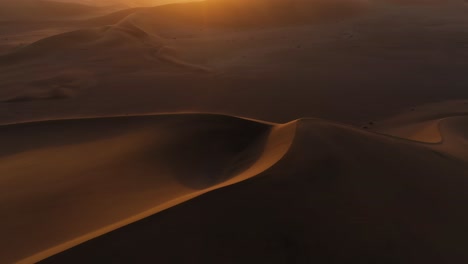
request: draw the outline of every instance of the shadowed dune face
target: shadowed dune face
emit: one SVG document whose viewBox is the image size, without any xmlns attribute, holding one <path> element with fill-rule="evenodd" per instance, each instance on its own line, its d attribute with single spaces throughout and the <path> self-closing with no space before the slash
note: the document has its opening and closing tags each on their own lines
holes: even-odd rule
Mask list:
<svg viewBox="0 0 468 264">
<path fill-rule="evenodd" d="M 0 138 L 2 149 L 0 156 L 0 209 L 7 217 L 0 219 L 0 232 L 10 239 L 0 242 L 0 262 L 9 263 L 22 260 L 30 263 L 107 232 L 209 191 L 255 176 L 274 164 L 284 155 L 292 141 L 295 129 L 283 131 L 283 127 L 226 116 L 186 114 L 181 115 L 126 117 L 53 121 L 0 126 Z"/>
<path fill-rule="evenodd" d="M 249 121 L 233 119 L 229 122 L 211 125 L 211 120 L 206 121 L 195 118 L 195 121 L 189 124 L 183 121 L 170 124 L 171 134 L 169 139 L 165 141 L 163 145 L 158 142 L 154 147 L 150 147 L 145 156 L 149 157 L 149 163 L 153 159 L 159 163 L 164 164 L 172 164 L 176 165 L 169 172 L 184 185 L 194 189 L 204 189 L 226 180 L 251 166 L 260 156 L 266 142 L 267 136 L 271 128 L 270 126 Z M 228 155 L 218 155 L 218 153 L 225 153 Z"/>
<path fill-rule="evenodd" d="M 20 124 L 1 127 L 0 135 L 4 138 L 17 137 L 18 141 L 5 140 L 2 144 L 3 148 L 0 156 L 26 155 L 45 148 L 66 148 L 67 146 L 84 145 L 88 142 L 99 142 L 106 139 L 123 137 L 121 135 L 134 134 L 139 131 L 144 139 L 145 135 L 155 139 L 147 141 L 141 155 L 148 158 L 147 163 L 164 164 L 185 164 L 170 169 L 172 175 L 185 185 L 192 188 L 205 188 L 224 180 L 251 165 L 253 161 L 257 160 L 260 154 L 271 126 L 265 124 L 233 118 L 226 118 L 225 122 L 218 122 L 219 116 L 199 116 L 195 115 L 179 116 L 139 117 L 59 121 Z M 228 155 L 212 155 L 216 153 L 225 153 Z M 34 136 L 29 133 L 35 131 Z"/>
</svg>

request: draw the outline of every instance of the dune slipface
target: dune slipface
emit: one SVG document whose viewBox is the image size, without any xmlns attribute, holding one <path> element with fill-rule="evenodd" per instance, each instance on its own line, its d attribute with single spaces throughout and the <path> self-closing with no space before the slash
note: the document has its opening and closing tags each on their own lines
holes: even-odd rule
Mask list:
<svg viewBox="0 0 468 264">
<path fill-rule="evenodd" d="M 0 156 L 0 208 L 8 217 L 1 219 L 1 233 L 8 237 L 1 245 L 1 262 L 8 263 L 19 261 L 30 263 L 107 232 L 209 191 L 257 175 L 278 161 L 287 150 L 294 134 L 294 125 L 282 126 L 252 121 L 226 116 L 187 114 L 183 115 L 124 117 L 72 120 L 62 120 L 1 126 L 0 130 L 2 149 Z"/>
</svg>

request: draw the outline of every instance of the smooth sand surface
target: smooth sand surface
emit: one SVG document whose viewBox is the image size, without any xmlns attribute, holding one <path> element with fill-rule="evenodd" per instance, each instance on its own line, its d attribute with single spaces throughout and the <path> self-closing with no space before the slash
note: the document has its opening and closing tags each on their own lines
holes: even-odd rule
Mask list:
<svg viewBox="0 0 468 264">
<path fill-rule="evenodd" d="M 60 1 L 0 1 L 0 212 L 0 263 L 220 263 L 468 263 L 468 214 L 466 210 L 468 181 L 468 52 L 468 5 L 463 0 L 288 0 L 126 1 Z"/>
</svg>

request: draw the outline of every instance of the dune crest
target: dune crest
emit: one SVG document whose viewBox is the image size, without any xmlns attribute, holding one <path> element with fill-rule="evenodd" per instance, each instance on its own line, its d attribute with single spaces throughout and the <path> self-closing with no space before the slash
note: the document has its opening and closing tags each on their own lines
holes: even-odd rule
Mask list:
<svg viewBox="0 0 468 264">
<path fill-rule="evenodd" d="M 453 116 L 440 119 L 431 120 L 413 124 L 408 124 L 389 129 L 381 130 L 381 132 L 390 135 L 426 144 L 430 144 L 430 147 L 441 152 L 458 158 L 462 160 L 468 161 L 468 112 L 465 115 Z"/>
<path fill-rule="evenodd" d="M 295 134 L 295 124 L 275 125 L 225 116 L 188 114 L 182 115 L 127 117 L 54 121 L 2 126 L 0 132 L 3 148 L 0 154 L 0 191 L 0 209 L 10 216 L 1 221 L 1 232 L 12 238 L 1 245 L 1 262 L 33 263 L 83 242 L 213 190 L 240 182 L 262 173 L 280 160 L 287 153 Z M 22 185 L 21 190 L 11 195 L 6 190 Z M 36 131 L 36 136 L 27 139 L 29 129 Z"/>
<path fill-rule="evenodd" d="M 95 61 L 113 61 L 115 53 L 121 54 L 125 54 L 126 58 L 122 56 L 118 59 L 141 64 L 145 61 L 148 61 L 163 66 L 167 64 L 191 70 L 204 71 L 208 71 L 208 69 L 184 61 L 178 58 L 176 51 L 165 44 L 163 38 L 144 30 L 135 23 L 131 15 L 114 25 L 97 28 L 78 30 L 57 35 L 43 39 L 21 48 L 0 57 L 0 64 L 8 64 L 35 61 L 45 59 L 68 65 L 72 65 L 85 62 L 90 60 Z"/>
<path fill-rule="evenodd" d="M 46 259 L 42 263 L 82 263 L 91 261 L 106 262 L 143 262 L 157 255 L 159 262 L 196 263 L 219 263 L 227 259 L 236 263 L 315 263 L 336 263 L 357 262 L 374 263 L 384 260 L 390 263 L 445 263 L 468 259 L 466 252 L 458 250 L 457 245 L 465 244 L 468 239 L 462 231 L 468 226 L 468 214 L 459 211 L 468 201 L 466 186 L 468 182 L 466 164 L 417 143 L 373 133 L 363 130 L 318 119 L 302 119 L 295 122 L 296 130 L 294 140 L 287 154 L 273 167 L 258 176 L 220 190 L 214 190 L 206 194 L 94 239 Z M 429 205 L 426 201 L 435 201 Z"/>
<path fill-rule="evenodd" d="M 448 101 L 439 103 L 424 105 L 383 121 L 375 128 L 377 132 L 422 143 L 427 144 L 434 149 L 463 160 L 468 160 L 468 141 L 467 137 L 468 111 L 468 101 Z"/>
</svg>

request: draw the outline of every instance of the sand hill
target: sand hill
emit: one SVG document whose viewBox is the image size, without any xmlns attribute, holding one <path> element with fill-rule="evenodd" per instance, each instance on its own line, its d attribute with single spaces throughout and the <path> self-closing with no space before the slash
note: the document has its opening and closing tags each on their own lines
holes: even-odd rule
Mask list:
<svg viewBox="0 0 468 264">
<path fill-rule="evenodd" d="M 12 194 L 4 192 L 2 211 L 7 211 L 11 221 L 2 221 L 3 233 L 15 232 L 14 239 L 3 245 L 3 261 L 23 260 L 26 264 L 38 260 L 204 193 L 210 193 L 156 215 L 103 236 L 51 258 L 45 263 L 143 261 L 156 253 L 159 261 L 166 262 L 173 260 L 177 262 L 216 263 L 225 259 L 250 263 L 266 260 L 279 264 L 292 260 L 301 262 L 331 260 L 333 264 L 346 260 L 373 261 L 383 257 L 393 263 L 445 262 L 467 258 L 455 245 L 464 244 L 467 237 L 458 232 L 466 227 L 467 215 L 459 210 L 468 198 L 465 193 L 467 165 L 447 149 L 442 152 L 420 142 L 406 141 L 320 120 L 301 120 L 285 125 L 277 125 L 214 115 L 167 115 L 160 116 L 124 117 L 40 122 L 4 126 L 1 130 L 2 138 L 6 139 L 0 169 L 9 176 L 1 181 L 2 189 L 7 190 L 20 186 L 24 192 Z M 454 134 L 444 134 L 444 139 L 466 134 L 466 125 L 453 125 Z M 31 138 L 27 131 L 35 130 L 37 136 Z M 217 190 L 241 181 L 245 182 Z M 12 144 L 21 140 L 24 145 Z"/>
<path fill-rule="evenodd" d="M 8 216 L 0 222 L 1 233 L 9 237 L 1 246 L 1 262 L 8 263 L 19 261 L 30 263 L 117 228 L 209 191 L 255 176 L 275 164 L 286 152 L 294 137 L 295 125 L 275 125 L 236 118 L 212 115 L 186 115 L 123 117 L 40 122 L 2 126 L 0 130 L 2 140 L 0 188 L 2 192 L 0 199 L 0 208 Z M 35 137 L 29 134 L 34 129 Z M 19 190 L 12 194 L 11 189 Z"/>
<path fill-rule="evenodd" d="M 466 132 L 468 119 L 466 110 L 468 110 L 468 101 L 463 100 L 454 101 L 425 105 L 410 109 L 397 116 L 382 121 L 373 127 L 374 130 L 385 134 L 418 142 L 422 142 L 429 145 L 436 150 L 448 152 L 453 156 L 466 161 L 468 160 L 468 153 Z"/>
<path fill-rule="evenodd" d="M 0 3 L 0 104 L 0 210 L 6 216 L 0 219 L 0 263 L 132 263 L 136 262 L 193 263 L 465 263 L 468 225 L 467 203 L 468 147 L 467 10 L 466 1 L 330 0 L 210 0 L 143 7 L 128 2 L 109 9 L 104 2 L 68 1 L 22 1 Z"/>
<path fill-rule="evenodd" d="M 466 261 L 468 256 L 460 246 L 468 242 L 464 232 L 467 226 L 468 214 L 460 210 L 466 203 L 467 167 L 461 162 L 432 151 L 425 147 L 393 139 L 365 133 L 338 125 L 316 120 L 302 120 L 297 123 L 298 127 L 294 142 L 286 157 L 275 166 L 258 177 L 224 189 L 212 192 L 156 215 L 110 233 L 51 258 L 42 263 L 123 262 L 143 261 L 157 257 L 158 261 L 167 262 L 217 263 L 228 260 L 234 263 L 256 263 L 265 261 L 271 263 L 306 263 L 317 262 L 340 263 L 347 262 L 436 263 Z M 218 207 L 218 201 L 223 201 L 222 207 Z"/>
</svg>

